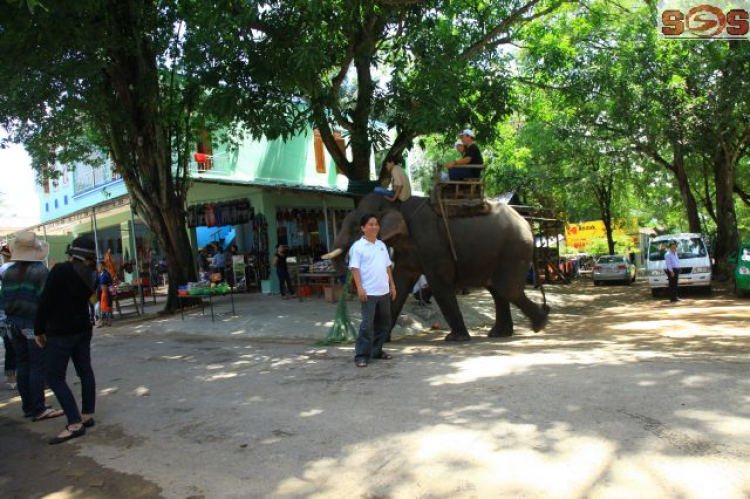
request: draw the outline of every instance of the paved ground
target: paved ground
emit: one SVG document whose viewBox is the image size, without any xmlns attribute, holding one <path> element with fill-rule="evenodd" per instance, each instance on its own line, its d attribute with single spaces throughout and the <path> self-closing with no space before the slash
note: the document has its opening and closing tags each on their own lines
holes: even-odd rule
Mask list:
<svg viewBox="0 0 750 499">
<path fill-rule="evenodd" d="M 375 498 L 398 497 L 747 497 L 750 493 L 750 406 L 748 364 L 750 303 L 720 294 L 689 297 L 674 308 L 653 299 L 642 283 L 631 287 L 578 285 L 550 289 L 554 317 L 547 331 L 534 335 L 520 319 L 515 337 L 497 341 L 482 337 L 490 323 L 487 295 L 476 293 L 462 298 L 476 337 L 470 344 L 443 345 L 443 332 L 420 331 L 390 344 L 395 359 L 358 370 L 353 367 L 351 347 L 314 347 L 309 339 L 281 342 L 278 338 L 322 338 L 335 308 L 321 302 L 293 302 L 258 296 L 241 298 L 238 317 L 223 316 L 214 324 L 200 317 L 162 319 L 98 331 L 93 352 L 100 396 L 96 427 L 80 440 L 47 449 L 42 440 L 62 428 L 61 420 L 31 424 L 19 418 L 19 402 L 10 391 L 0 395 L 0 497 L 151 497 L 184 498 L 310 497 Z M 405 323 L 412 332 L 441 318 L 412 306 Z"/>
</svg>

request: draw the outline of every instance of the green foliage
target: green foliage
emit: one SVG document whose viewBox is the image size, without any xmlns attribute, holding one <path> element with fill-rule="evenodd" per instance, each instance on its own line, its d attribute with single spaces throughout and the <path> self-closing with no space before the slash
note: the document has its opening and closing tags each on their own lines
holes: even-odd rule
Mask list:
<svg viewBox="0 0 750 499">
<path fill-rule="evenodd" d="M 604 255 L 609 254 L 608 242 L 606 238 L 591 238 L 585 249 L 585 252 L 591 255 Z M 625 236 L 614 236 L 615 246 L 614 254 L 624 255 L 628 255 L 629 253 L 637 250 L 637 246 L 633 243 L 632 238 Z"/>
<path fill-rule="evenodd" d="M 717 228 L 717 257 L 726 254 L 727 248 L 736 246 L 736 226 L 733 190 L 736 176 L 741 179 L 750 131 L 750 122 L 746 119 L 750 98 L 750 85 L 744 76 L 750 68 L 750 48 L 745 44 L 717 40 L 703 43 L 684 43 L 659 39 L 653 24 L 655 13 L 651 4 L 595 2 L 583 8 L 572 4 L 542 28 L 534 25 L 528 28 L 522 68 L 523 80 L 544 91 L 554 93 L 554 112 L 562 112 L 581 132 L 573 140 L 580 140 L 581 136 L 598 138 L 621 155 L 639 154 L 638 175 L 646 181 L 632 184 L 637 195 L 655 207 L 654 218 L 664 224 L 699 230 L 707 224 Z M 675 216 L 681 204 L 683 216 Z"/>
<path fill-rule="evenodd" d="M 353 180 L 369 179 L 369 159 L 373 150 L 389 149 L 395 154 L 411 146 L 416 136 L 457 130 L 470 125 L 486 141 L 495 134 L 495 124 L 510 111 L 510 54 L 497 48 L 513 39 L 524 25 L 561 4 L 559 0 L 524 1 L 506 0 L 489 3 L 475 0 L 420 0 L 392 2 L 369 0 L 293 0 L 264 4 L 261 10 L 254 2 L 212 1 L 209 7 L 195 6 L 207 13 L 202 23 L 189 27 L 190 37 L 198 41 L 196 51 L 203 60 L 201 77 L 213 83 L 212 99 L 234 114 L 234 118 L 272 137 L 292 133 L 309 124 L 319 128 L 327 148 L 340 168 Z M 352 161 L 339 152 L 332 134 L 342 132 L 352 149 Z M 259 95 L 273 103 L 266 114 L 259 116 L 253 113 Z M 391 142 L 379 122 L 398 133 Z M 290 96 L 301 105 L 288 105 Z"/>
</svg>

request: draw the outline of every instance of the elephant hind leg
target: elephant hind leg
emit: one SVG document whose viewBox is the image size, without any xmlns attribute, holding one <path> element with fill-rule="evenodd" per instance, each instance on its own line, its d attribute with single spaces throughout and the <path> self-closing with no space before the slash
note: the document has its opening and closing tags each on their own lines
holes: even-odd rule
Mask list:
<svg viewBox="0 0 750 499">
<path fill-rule="evenodd" d="M 531 320 L 533 332 L 538 332 L 544 329 L 548 320 L 549 308 L 540 306 L 533 302 L 526 296 L 525 292 L 522 292 L 519 298 L 512 302 L 521 309 L 526 316 Z"/>
<path fill-rule="evenodd" d="M 493 286 L 496 291 L 499 295 L 501 299 L 511 303 L 518 307 L 530 320 L 532 324 L 532 329 L 537 332 L 543 329 L 547 323 L 549 312 L 549 308 L 538 305 L 530 300 L 525 293 L 523 287 L 514 290 L 500 291 L 508 289 L 500 286 Z M 496 298 L 496 306 L 498 302 Z"/>
<path fill-rule="evenodd" d="M 488 332 L 488 337 L 511 337 L 513 334 L 513 321 L 510 309 L 510 302 L 499 294 L 493 287 L 487 287 L 494 300 L 496 311 L 496 322 L 492 329 Z"/>
</svg>

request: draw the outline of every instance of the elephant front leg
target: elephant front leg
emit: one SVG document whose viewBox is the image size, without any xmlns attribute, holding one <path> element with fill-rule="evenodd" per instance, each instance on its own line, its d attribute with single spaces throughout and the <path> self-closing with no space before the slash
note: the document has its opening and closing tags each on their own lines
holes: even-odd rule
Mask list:
<svg viewBox="0 0 750 499">
<path fill-rule="evenodd" d="M 437 278 L 433 276 L 432 280 L 428 274 L 427 279 L 434 297 L 442 313 L 449 325 L 451 329 L 450 333 L 445 337 L 445 341 L 454 341 L 458 342 L 469 341 L 471 338 L 465 325 L 461 311 L 456 298 L 453 284 Z"/>
<path fill-rule="evenodd" d="M 417 281 L 419 276 L 405 271 L 399 271 L 397 266 L 393 273 L 394 282 L 396 287 L 397 294 L 396 298 L 391 304 L 391 326 L 386 341 L 391 342 L 391 333 L 400 315 L 406 300 Z"/>
<path fill-rule="evenodd" d="M 494 326 L 488 334 L 488 337 L 512 337 L 514 330 L 514 326 L 510 308 L 510 302 L 506 299 L 502 297 L 492 288 L 487 288 L 493 297 L 496 309 L 496 322 Z"/>
</svg>

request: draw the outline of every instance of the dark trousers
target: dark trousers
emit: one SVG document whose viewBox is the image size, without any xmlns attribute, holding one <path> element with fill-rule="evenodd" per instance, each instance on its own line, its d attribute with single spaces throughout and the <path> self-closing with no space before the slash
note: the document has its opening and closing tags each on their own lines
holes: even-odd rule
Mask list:
<svg viewBox="0 0 750 499">
<path fill-rule="evenodd" d="M 25 416 L 37 416 L 44 412 L 45 406 L 44 384 L 45 380 L 45 363 L 46 351 L 38 347 L 34 340 L 28 340 L 19 327 L 11 326 L 11 339 L 16 357 L 16 370 L 17 386 L 22 402 L 22 409 Z"/>
<path fill-rule="evenodd" d="M 283 269 L 277 268 L 277 276 L 279 280 L 281 296 L 285 296 L 285 285 L 290 295 L 294 295 L 294 291 L 290 275 L 287 269 Z"/>
<path fill-rule="evenodd" d="M 669 295 L 670 301 L 677 301 L 678 297 L 677 296 L 677 292 L 679 276 L 679 269 L 675 269 L 673 277 L 671 273 L 667 272 L 668 280 L 668 285 Z"/>
<path fill-rule="evenodd" d="M 5 352 L 4 367 L 4 374 L 7 376 L 12 376 L 16 374 L 16 357 L 14 348 L 11 340 L 7 334 L 3 334 L 3 343 Z"/>
<path fill-rule="evenodd" d="M 74 396 L 66 381 L 66 374 L 69 361 L 72 360 L 77 374 L 81 381 L 82 399 L 82 413 L 90 415 L 95 413 L 96 386 L 95 378 L 91 363 L 90 348 L 92 336 L 92 332 L 85 332 L 70 336 L 48 336 L 46 348 L 47 352 L 46 361 L 48 383 L 58 400 L 67 418 L 69 424 L 81 422 L 82 419 Z"/>
<path fill-rule="evenodd" d="M 390 308 L 390 295 L 386 294 L 381 296 L 372 296 L 368 295 L 368 300 L 361 303 L 361 311 L 362 319 L 358 336 L 355 347 L 355 359 L 362 359 L 367 360 L 381 356 L 383 352 L 383 345 L 389 335 L 391 315 Z"/>
</svg>

